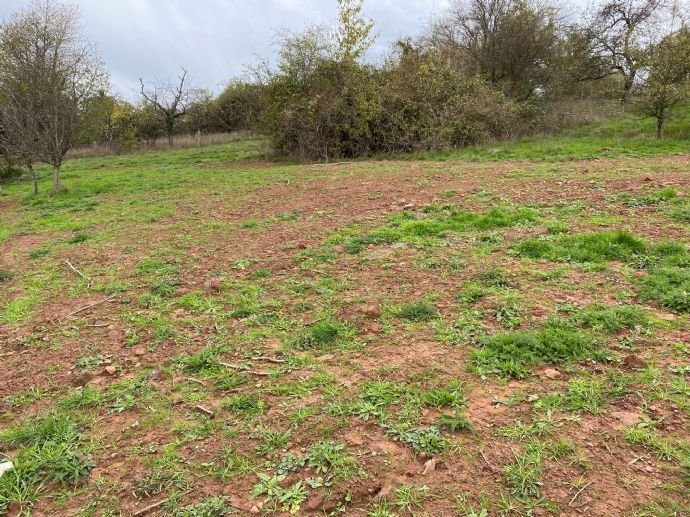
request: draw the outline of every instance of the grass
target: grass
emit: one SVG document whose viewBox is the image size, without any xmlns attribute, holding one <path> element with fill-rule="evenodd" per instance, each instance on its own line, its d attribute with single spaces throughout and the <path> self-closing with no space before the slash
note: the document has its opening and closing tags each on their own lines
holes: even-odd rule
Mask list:
<svg viewBox="0 0 690 517">
<path fill-rule="evenodd" d="M 554 241 L 533 239 L 525 241 L 515 246 L 514 250 L 520 256 L 533 259 L 546 259 L 563 262 L 596 263 L 616 260 L 625 261 L 636 255 L 645 253 L 648 249 L 643 241 L 629 233 L 618 231 L 565 236 L 561 237 Z"/>
<path fill-rule="evenodd" d="M 599 348 L 594 337 L 570 328 L 559 327 L 554 325 L 545 327 L 535 331 L 522 331 L 499 334 L 491 336 L 483 341 L 480 348 L 473 351 L 471 355 L 472 368 L 480 375 L 497 375 L 505 377 L 524 378 L 530 374 L 529 367 L 536 365 L 580 360 L 585 359 L 601 359 L 606 357 Z"/>
<path fill-rule="evenodd" d="M 586 489 L 576 500 L 594 513 L 649 514 L 682 510 L 690 470 L 684 429 L 688 419 L 687 272 L 690 268 L 684 158 L 639 159 L 679 145 L 675 138 L 659 143 L 640 137 L 621 139 L 631 128 L 599 126 L 600 135 L 525 141 L 447 153 L 448 162 L 371 161 L 322 166 L 252 161 L 260 156 L 251 142 L 180 151 L 69 160 L 64 169 L 65 192 L 49 195 L 49 178 L 42 175 L 38 197 L 26 183 L 7 184 L 0 194 L 0 293 L 0 356 L 9 381 L 0 403 L 0 463 L 7 456 L 17 467 L 0 478 L 0 504 L 40 514 L 126 515 L 164 499 L 159 513 L 184 516 L 247 513 L 255 503 L 266 514 L 302 512 L 322 501 L 317 513 L 377 515 L 511 515 L 563 511 L 595 471 L 616 472 L 618 482 Z M 112 295 L 113 299 L 65 319 L 70 311 Z M 67 259 L 93 280 L 90 287 L 63 263 Z M 231 494 L 198 492 L 217 485 L 232 486 Z M 589 163 L 569 159 L 587 152 L 599 159 Z M 462 472 L 472 483 L 459 482 L 447 473 Z"/>
<path fill-rule="evenodd" d="M 400 242 L 421 243 L 429 242 L 442 237 L 450 232 L 465 232 L 475 230 L 483 231 L 520 225 L 528 225 L 538 220 L 539 214 L 535 209 L 504 206 L 494 208 L 483 214 L 478 214 L 461 210 L 451 205 L 440 206 L 431 205 L 424 208 L 421 213 L 405 212 L 393 217 L 387 226 L 377 229 L 362 236 L 348 237 L 335 237 L 330 239 L 331 243 L 342 244 L 349 253 L 359 253 L 370 246 Z"/>
</svg>

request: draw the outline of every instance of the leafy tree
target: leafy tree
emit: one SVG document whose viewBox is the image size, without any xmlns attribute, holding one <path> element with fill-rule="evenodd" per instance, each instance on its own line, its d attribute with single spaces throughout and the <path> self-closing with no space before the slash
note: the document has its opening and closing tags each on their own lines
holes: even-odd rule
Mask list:
<svg viewBox="0 0 690 517">
<path fill-rule="evenodd" d="M 664 127 L 673 109 L 682 104 L 690 98 L 690 29 L 685 27 L 665 37 L 650 49 L 647 60 L 646 73 L 641 89 L 641 94 L 637 100 L 637 104 L 644 114 L 656 119 L 656 138 L 662 138 L 664 133 Z"/>
</svg>

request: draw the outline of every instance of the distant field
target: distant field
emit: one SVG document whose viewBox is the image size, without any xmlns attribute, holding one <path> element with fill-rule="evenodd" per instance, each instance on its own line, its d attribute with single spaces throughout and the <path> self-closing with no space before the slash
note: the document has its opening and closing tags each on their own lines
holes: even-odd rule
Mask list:
<svg viewBox="0 0 690 517">
<path fill-rule="evenodd" d="M 0 458 L 11 457 L 15 468 L 0 477 L 0 513 L 47 515 L 145 515 L 201 516 L 263 514 L 403 516 L 414 515 L 688 515 L 690 478 L 690 151 L 681 124 L 663 141 L 632 135 L 629 122 L 556 138 L 528 140 L 449 153 L 338 164 L 301 165 L 265 160 L 260 138 L 199 149 L 70 160 L 64 166 L 64 194 L 49 196 L 49 178 L 43 178 L 38 198 L 22 183 L 3 187 L 0 200 Z"/>
</svg>

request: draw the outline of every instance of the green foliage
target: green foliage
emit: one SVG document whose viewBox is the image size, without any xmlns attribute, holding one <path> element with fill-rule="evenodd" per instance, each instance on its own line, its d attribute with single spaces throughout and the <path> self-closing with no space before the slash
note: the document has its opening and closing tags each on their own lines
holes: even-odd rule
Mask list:
<svg viewBox="0 0 690 517">
<path fill-rule="evenodd" d="M 423 239 L 442 238 L 446 232 L 461 232 L 475 230 L 485 230 L 531 224 L 539 218 L 538 211 L 527 208 L 519 208 L 508 206 L 502 206 L 491 209 L 484 213 L 480 214 L 460 210 L 453 206 L 442 206 L 430 205 L 421 213 L 405 212 L 394 217 L 387 226 L 373 231 L 366 235 L 348 239 L 343 243 L 346 250 L 351 253 L 359 253 L 371 244 L 388 244 L 396 242 L 418 242 Z"/>
<path fill-rule="evenodd" d="M 227 515 L 230 510 L 227 502 L 227 498 L 222 496 L 209 498 L 199 503 L 193 504 L 180 508 L 172 508 L 169 512 L 170 517 L 223 517 Z M 169 503 L 167 506 L 171 506 Z"/>
<path fill-rule="evenodd" d="M 644 300 L 653 300 L 657 301 L 664 307 L 679 312 L 686 313 L 690 313 L 690 270 L 677 268 L 657 268 L 641 279 L 640 297 Z"/>
<path fill-rule="evenodd" d="M 461 431 L 470 431 L 474 428 L 466 415 L 461 411 L 457 411 L 452 414 L 444 414 L 439 417 L 437 421 L 437 424 L 440 429 L 445 429 L 453 433 L 457 433 Z"/>
<path fill-rule="evenodd" d="M 237 395 L 222 402 L 222 407 L 240 416 L 255 416 L 263 413 L 265 407 L 265 403 L 256 397 L 249 395 Z"/>
<path fill-rule="evenodd" d="M 348 454 L 345 449 L 345 445 L 328 441 L 330 442 L 319 442 L 308 447 L 307 452 L 307 465 L 314 470 L 315 474 L 331 478 L 347 479 L 360 472 L 360 470 L 355 459 Z"/>
<path fill-rule="evenodd" d="M 426 301 L 419 301 L 421 302 L 412 303 L 401 306 L 397 312 L 397 316 L 403 319 L 414 322 L 427 321 L 437 318 L 439 315 L 437 310 L 434 305 Z"/>
<path fill-rule="evenodd" d="M 495 374 L 505 377 L 523 378 L 529 375 L 529 366 L 546 363 L 579 360 L 587 358 L 601 358 L 601 353 L 594 338 L 590 336 L 571 329 L 554 325 L 549 325 L 538 331 L 521 331 L 494 335 L 484 340 L 479 348 L 473 351 L 471 355 L 471 362 L 474 370 L 481 375 Z"/>
<path fill-rule="evenodd" d="M 291 347 L 302 350 L 310 350 L 310 349 L 322 351 L 327 350 L 335 346 L 340 342 L 349 338 L 352 332 L 342 324 L 338 322 L 325 320 L 317 322 L 310 326 L 303 329 L 297 333 L 289 343 Z"/>
<path fill-rule="evenodd" d="M 0 445 L 19 450 L 13 460 L 15 468 L 0 477 L 0 512 L 4 511 L 13 502 L 28 508 L 48 484 L 76 486 L 87 478 L 92 466 L 89 446 L 85 444 L 83 435 L 75 422 L 65 415 L 49 414 L 44 416 L 22 421 L 0 432 Z"/>
<path fill-rule="evenodd" d="M 617 260 L 625 261 L 630 259 L 634 256 L 644 254 L 647 250 L 646 243 L 628 233 L 619 231 L 620 232 L 611 232 L 583 234 L 562 237 L 554 241 L 533 239 L 524 241 L 513 248 L 518 255 L 534 259 L 546 258 L 553 261 L 587 263 L 592 262 L 596 263 Z"/>
<path fill-rule="evenodd" d="M 403 442 L 411 446 L 414 451 L 418 453 L 423 452 L 430 454 L 436 454 L 444 451 L 448 445 L 448 440 L 443 436 L 438 427 L 433 426 L 429 427 L 412 427 L 406 424 L 388 426 L 388 434 L 398 438 Z"/>
<path fill-rule="evenodd" d="M 1 270 L 0 271 L 0 283 L 10 281 L 14 276 L 14 275 L 11 271 Z"/>
<path fill-rule="evenodd" d="M 575 316 L 576 321 L 583 326 L 597 330 L 602 330 L 609 333 L 615 333 L 625 329 L 632 329 L 638 326 L 644 326 L 648 324 L 649 320 L 646 311 L 641 308 L 629 306 L 618 306 L 610 307 L 598 304 L 594 304 L 578 312 Z"/>
<path fill-rule="evenodd" d="M 515 455 L 514 461 L 504 467 L 504 476 L 512 494 L 518 498 L 524 500 L 536 498 L 540 498 L 542 486 L 541 478 L 543 474 L 542 459 L 539 451 L 532 451 L 524 454 Z"/>
</svg>

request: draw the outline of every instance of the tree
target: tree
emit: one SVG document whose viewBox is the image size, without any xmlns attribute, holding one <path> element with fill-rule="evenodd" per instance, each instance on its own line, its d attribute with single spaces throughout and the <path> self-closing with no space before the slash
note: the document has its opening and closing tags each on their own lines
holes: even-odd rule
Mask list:
<svg viewBox="0 0 690 517">
<path fill-rule="evenodd" d="M 643 82 L 641 94 L 637 102 L 644 114 L 656 119 L 656 138 L 662 138 L 664 133 L 664 127 L 671 111 L 690 97 L 690 29 L 685 27 L 667 36 L 650 49 L 647 61 L 646 76 Z"/>
<path fill-rule="evenodd" d="M 479 75 L 511 96 L 520 100 L 529 99 L 548 82 L 549 62 L 558 41 L 558 36 L 555 10 L 536 1 L 520 0 L 456 0 L 451 6 L 448 17 L 435 26 L 431 40 L 442 47 L 458 47 L 462 52 L 454 54 L 465 61 L 464 66 L 470 73 Z"/>
<path fill-rule="evenodd" d="M 596 45 L 593 52 L 607 60 L 609 69 L 621 75 L 622 79 L 621 103 L 625 105 L 628 101 L 639 73 L 644 65 L 651 37 L 652 23 L 656 17 L 665 6 L 666 0 L 615 0 L 603 2 L 596 10 L 591 25 L 591 29 L 596 35 Z"/>
<path fill-rule="evenodd" d="M 182 73 L 178 78 L 178 82 L 176 85 L 168 84 L 158 85 L 147 92 L 143 81 L 140 77 L 141 94 L 145 102 L 150 104 L 157 111 L 161 114 L 164 120 L 165 130 L 169 147 L 173 148 L 176 123 L 181 118 L 185 116 L 188 107 L 194 100 L 196 96 L 196 92 L 188 87 L 187 82 L 187 77 L 188 71 L 182 67 Z"/>
<path fill-rule="evenodd" d="M 337 32 L 338 54 L 341 61 L 356 61 L 360 60 L 376 40 L 376 35 L 373 34 L 374 21 L 362 17 L 363 0 L 338 0 L 339 13 L 338 15 L 339 23 Z"/>
<path fill-rule="evenodd" d="M 93 47 L 82 35 L 79 28 L 79 12 L 76 7 L 51 0 L 34 0 L 27 9 L 14 15 L 9 23 L 4 25 L 0 33 L 0 86 L 7 109 L 8 132 L 15 134 L 15 140 L 21 138 L 32 158 L 49 163 L 53 168 L 53 191 L 60 191 L 60 170 L 65 156 L 75 143 L 91 97 L 107 87 L 107 74 Z"/>
</svg>

